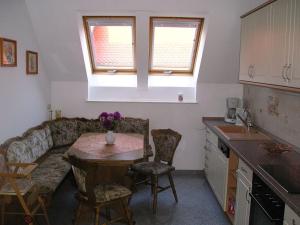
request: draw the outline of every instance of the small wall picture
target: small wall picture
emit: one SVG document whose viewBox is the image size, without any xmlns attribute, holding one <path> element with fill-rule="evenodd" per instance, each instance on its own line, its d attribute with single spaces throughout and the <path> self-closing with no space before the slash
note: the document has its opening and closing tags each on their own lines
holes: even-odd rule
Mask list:
<svg viewBox="0 0 300 225">
<path fill-rule="evenodd" d="M 0 54 L 1 52 L 0 58 L 0 62 L 1 66 L 6 67 L 16 67 L 17 65 L 17 43 L 16 41 L 4 38 L 0 38 Z"/>
<path fill-rule="evenodd" d="M 26 51 L 26 73 L 28 74 L 35 75 L 33 74 L 38 74 L 38 53 L 36 52 L 30 51 Z"/>
</svg>

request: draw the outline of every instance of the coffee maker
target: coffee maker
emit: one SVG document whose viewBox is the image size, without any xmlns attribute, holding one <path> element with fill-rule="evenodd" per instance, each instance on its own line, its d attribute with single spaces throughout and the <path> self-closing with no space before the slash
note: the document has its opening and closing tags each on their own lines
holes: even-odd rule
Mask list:
<svg viewBox="0 0 300 225">
<path fill-rule="evenodd" d="M 241 107 L 242 102 L 240 98 L 228 98 L 227 97 L 226 102 L 227 109 L 225 117 L 225 122 L 230 123 L 236 123 L 236 114 L 237 108 Z"/>
</svg>

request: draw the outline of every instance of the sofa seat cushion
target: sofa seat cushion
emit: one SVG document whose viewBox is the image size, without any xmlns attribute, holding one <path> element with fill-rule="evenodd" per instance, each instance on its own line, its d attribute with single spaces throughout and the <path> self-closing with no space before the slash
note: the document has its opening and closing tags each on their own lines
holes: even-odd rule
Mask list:
<svg viewBox="0 0 300 225">
<path fill-rule="evenodd" d="M 67 146 L 59 147 L 51 149 L 49 152 L 51 154 L 63 154 L 67 151 L 69 150 L 70 146 L 70 145 Z"/>
<path fill-rule="evenodd" d="M 71 165 L 63 159 L 63 154 L 51 154 L 33 171 L 32 175 L 32 179 L 37 185 L 39 187 L 40 193 L 45 194 L 55 191 L 59 185 L 63 180 L 70 170 L 71 169 Z"/>
<path fill-rule="evenodd" d="M 53 142 L 53 147 L 55 148 L 57 147 L 69 145 L 75 142 L 79 136 L 78 134 L 77 119 L 72 119 L 63 118 L 52 121 L 49 122 L 49 126 L 51 131 Z"/>
</svg>

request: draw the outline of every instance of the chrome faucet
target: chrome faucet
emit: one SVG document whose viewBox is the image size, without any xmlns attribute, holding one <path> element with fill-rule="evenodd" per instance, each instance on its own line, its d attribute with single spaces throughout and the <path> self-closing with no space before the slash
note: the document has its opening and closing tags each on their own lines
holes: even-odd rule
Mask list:
<svg viewBox="0 0 300 225">
<path fill-rule="evenodd" d="M 237 112 L 237 116 L 247 128 L 248 132 L 251 130 L 249 129 L 253 127 L 253 123 L 250 112 L 249 111 L 247 108 L 244 108 L 244 110 L 243 114 L 247 113 L 246 114 L 245 118 L 244 118 L 238 113 Z"/>
</svg>

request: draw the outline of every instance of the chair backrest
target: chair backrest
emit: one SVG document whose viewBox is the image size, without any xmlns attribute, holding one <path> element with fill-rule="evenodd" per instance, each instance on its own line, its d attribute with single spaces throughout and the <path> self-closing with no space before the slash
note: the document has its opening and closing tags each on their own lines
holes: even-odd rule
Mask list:
<svg viewBox="0 0 300 225">
<path fill-rule="evenodd" d="M 181 139 L 182 135 L 175 131 L 170 129 L 157 129 L 151 131 L 152 136 L 155 147 L 155 156 L 154 160 L 157 162 L 162 162 L 160 161 L 166 162 L 170 165 L 172 165 L 173 161 L 174 154 Z"/>
<path fill-rule="evenodd" d="M 147 149 L 149 146 L 149 119 L 133 118 L 129 117 L 125 117 L 118 123 L 116 127 L 115 132 L 124 133 L 136 133 L 144 135 L 144 149 Z"/>
<path fill-rule="evenodd" d="M 4 173 L 8 172 L 8 168 L 7 167 L 5 158 L 4 154 L 5 153 L 1 151 L 1 148 L 0 151 L 0 172 Z M 3 184 L 4 186 L 5 180 L 5 179 L 1 177 L 0 178 L 0 190 Z"/>
<path fill-rule="evenodd" d="M 90 162 L 87 161 L 79 158 L 75 155 L 68 155 L 68 160 L 72 166 L 73 166 L 78 170 L 85 174 L 84 181 L 83 179 L 84 184 L 81 184 L 84 186 L 84 190 L 81 189 L 80 192 L 86 197 L 88 201 L 93 203 L 97 200 L 96 199 L 94 191 L 95 187 L 97 184 L 96 180 L 97 172 L 98 168 L 96 163 Z"/>
</svg>

